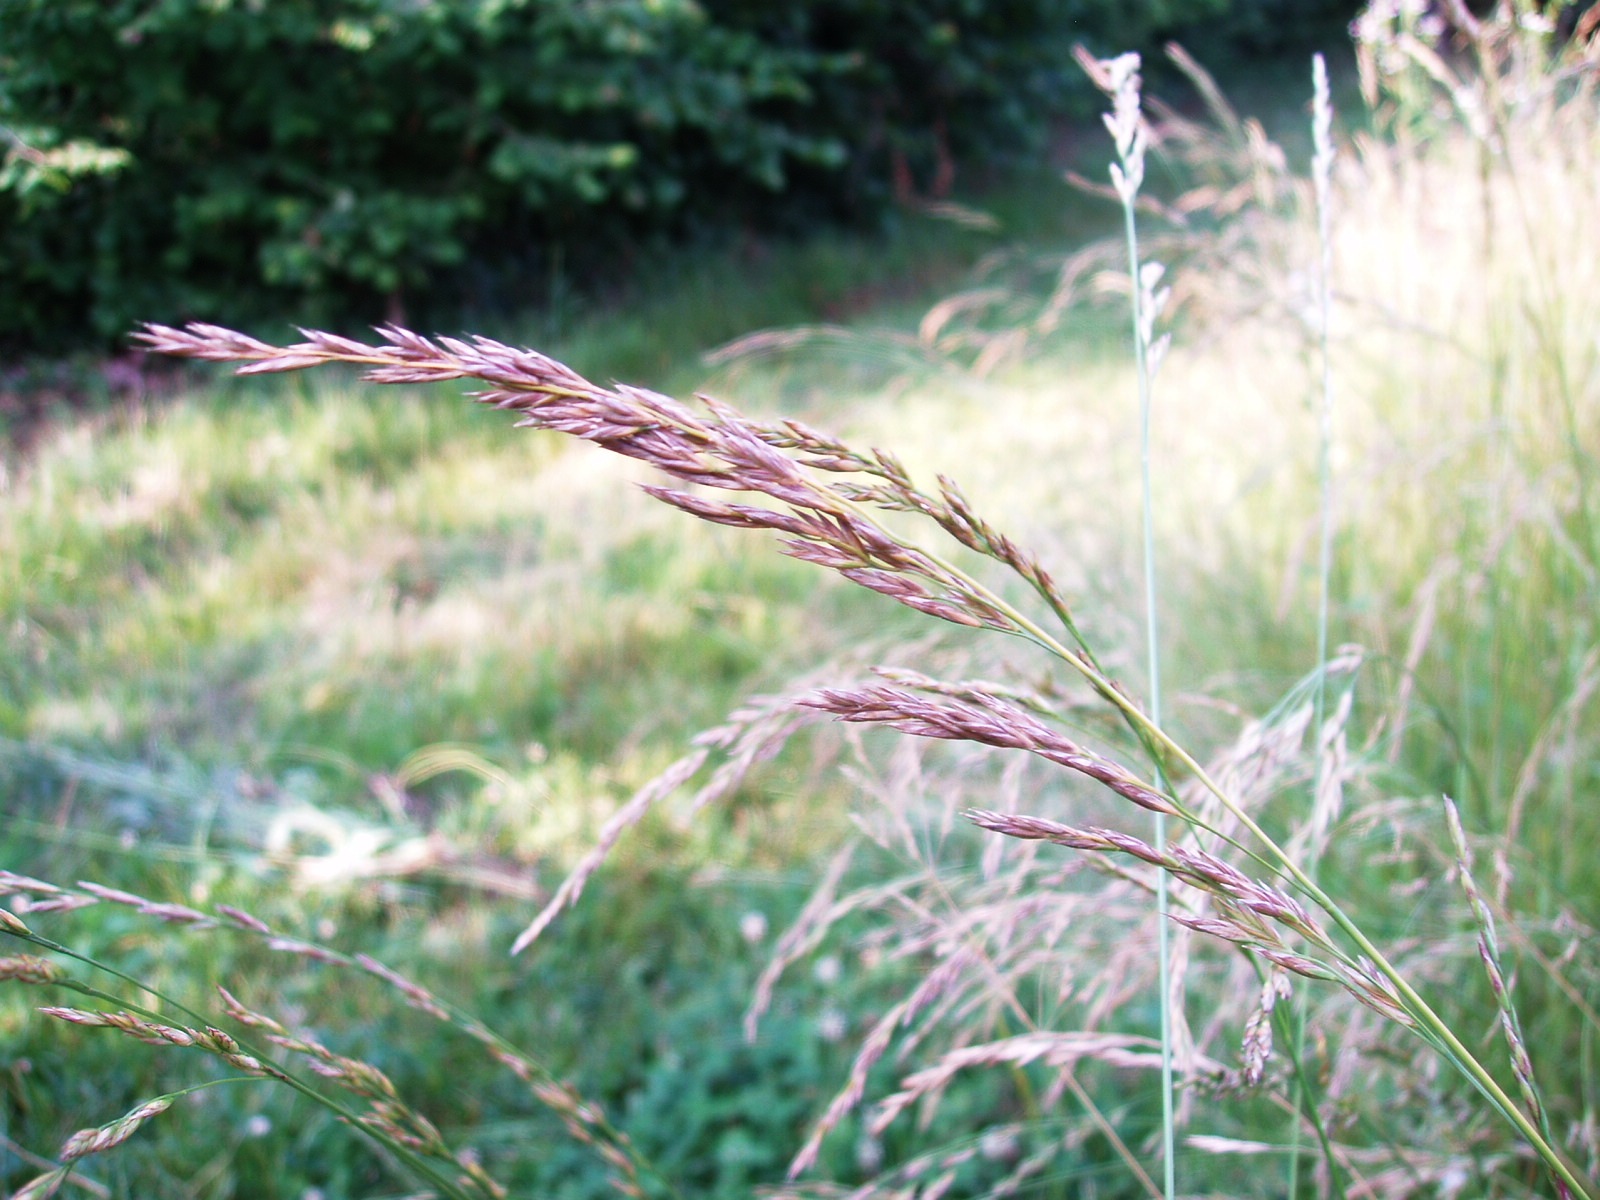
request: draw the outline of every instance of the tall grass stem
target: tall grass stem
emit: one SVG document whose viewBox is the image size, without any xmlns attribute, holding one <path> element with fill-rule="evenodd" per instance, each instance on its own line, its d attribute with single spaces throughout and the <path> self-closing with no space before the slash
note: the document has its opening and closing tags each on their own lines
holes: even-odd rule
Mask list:
<svg viewBox="0 0 1600 1200">
<path fill-rule="evenodd" d="M 1320 358 L 1320 401 L 1318 407 L 1318 497 L 1320 522 L 1316 619 L 1316 666 L 1312 731 L 1313 773 L 1311 802 L 1314 811 L 1320 803 L 1325 783 L 1326 757 L 1321 748 L 1327 708 L 1326 704 L 1333 541 L 1335 526 L 1332 479 L 1333 398 L 1330 342 L 1332 255 L 1331 202 L 1333 151 L 1332 136 L 1332 105 L 1325 59 L 1318 53 L 1313 56 L 1313 146 L 1312 173 L 1319 268 L 1316 275 L 1317 328 Z M 1315 1102 L 1308 1094 L 1304 1072 L 1295 1073 L 1291 1137 L 1295 1150 L 1289 1156 L 1288 1196 L 1293 1200 L 1299 1195 L 1299 1141 L 1304 1107 Z M 1291 1052 L 1298 1066 L 1304 1047 L 1307 1016 L 1303 997 L 1297 995 L 1294 1007 Z M 1315 837 L 1308 845 L 1307 871 L 1315 877 L 1322 847 Z M 1319 828 L 1317 818 L 1313 816 L 1312 829 Z"/>
<path fill-rule="evenodd" d="M 1107 73 L 1114 109 L 1104 119 L 1115 140 L 1117 161 L 1109 168 L 1113 184 L 1121 200 L 1128 257 L 1133 334 L 1140 416 L 1140 454 L 1143 561 L 1149 717 L 1156 727 L 1163 721 L 1151 455 L 1153 373 L 1165 343 L 1155 343 L 1154 327 L 1163 294 L 1156 290 L 1162 269 L 1155 264 L 1141 264 L 1135 202 L 1143 179 L 1148 132 L 1140 108 L 1140 56 L 1126 54 L 1099 65 Z M 1161 1073 L 1163 1189 L 1168 1200 L 1176 1197 L 1172 995 L 1169 882 L 1165 871 L 1156 874 Z M 1154 817 L 1154 845 L 1160 849 L 1166 845 L 1166 818 L 1158 811 Z M 1154 762 L 1159 790 L 1172 792 L 1160 755 Z"/>
</svg>

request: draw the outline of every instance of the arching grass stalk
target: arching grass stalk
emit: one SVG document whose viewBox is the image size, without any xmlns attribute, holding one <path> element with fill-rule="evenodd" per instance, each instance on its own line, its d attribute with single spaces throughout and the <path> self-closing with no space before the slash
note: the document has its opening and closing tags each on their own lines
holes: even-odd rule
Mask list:
<svg viewBox="0 0 1600 1200">
<path fill-rule="evenodd" d="M 55 963 L 44 959 L 0 959 L 6 966 L 0 977 L 39 986 L 58 987 L 112 1006 L 108 1011 L 56 1007 L 40 1010 L 67 1023 L 114 1029 L 143 1042 L 200 1049 L 255 1078 L 277 1080 L 336 1115 L 341 1121 L 372 1138 L 417 1177 L 455 1200 L 483 1200 L 497 1196 L 499 1186 L 475 1171 L 454 1179 L 439 1168 L 438 1158 L 450 1158 L 442 1143 L 418 1137 L 415 1129 L 401 1128 L 414 1115 L 367 1086 L 346 1080 L 344 1086 L 374 1102 L 368 1114 L 345 1105 L 269 1059 L 247 1041 L 219 1030 L 202 1014 L 112 966 L 38 934 L 9 912 L 0 908 L 0 931 L 43 950 L 75 961 L 134 986 L 195 1023 L 194 1028 L 170 1025 L 167 1015 L 73 977 Z M 118 1120 L 126 1122 L 120 1142 L 157 1111 L 148 1111 L 130 1122 L 131 1113 Z M 43 1197 L 54 1192 L 53 1171 L 34 1183 L 49 1189 L 36 1193 Z M 367 1067 L 371 1083 L 381 1078 L 373 1068 Z"/>
<path fill-rule="evenodd" d="M 70 1179 L 81 1159 L 114 1148 L 131 1138 L 145 1123 L 167 1111 L 179 1100 L 217 1086 L 258 1082 L 258 1076 L 240 1075 L 213 1080 L 159 1095 L 141 1103 L 119 1117 L 95 1127 L 80 1130 L 69 1137 L 57 1153 L 62 1164 L 29 1181 L 11 1195 L 11 1200 L 46 1200 L 58 1194 Z M 38 968 L 43 982 L 50 965 L 41 961 Z"/>
<path fill-rule="evenodd" d="M 1536 1121 L 1545 1137 L 1554 1140 L 1547 1109 L 1535 1077 L 1532 1061 L 1517 1009 L 1512 997 L 1511 977 L 1503 966 L 1493 914 L 1473 876 L 1473 858 L 1456 804 L 1446 795 L 1444 802 L 1446 820 L 1462 888 L 1468 899 L 1479 933 L 1479 952 L 1497 1007 L 1513 1073 L 1516 1078 L 1526 1112 Z M 1559 1177 L 1552 1177 L 1559 1200 L 1570 1200 L 1570 1193 Z"/>
<path fill-rule="evenodd" d="M 1354 946 L 1360 956 L 1354 961 L 1368 969 L 1362 972 L 1375 981 L 1384 980 L 1405 1023 L 1455 1067 L 1526 1141 L 1551 1173 L 1573 1195 L 1590 1200 L 1600 1200 L 1600 1190 L 1584 1180 L 1555 1145 L 1511 1097 L 1441 1017 L 1345 911 L 1279 843 L 1269 836 L 1243 807 L 1184 748 L 1114 687 L 1100 692 L 1169 756 L 1173 765 L 1194 778 L 1262 846 L 1262 853 L 1250 855 L 1290 880 L 1297 890 L 1318 905 Z M 1058 648 L 1063 658 L 1088 675 L 1089 669 L 1078 657 Z M 1175 808 L 1177 816 L 1201 828 L 1207 828 L 1186 810 Z"/>
<path fill-rule="evenodd" d="M 973 575 L 897 535 L 871 517 L 872 509 L 923 515 L 963 547 L 1003 564 L 1042 596 L 1057 592 L 1042 564 L 975 514 L 953 482 L 942 479 L 937 493 L 919 490 L 897 459 L 883 451 L 860 452 L 799 422 L 761 423 L 704 396 L 698 409 L 651 391 L 624 385 L 602 388 L 546 355 L 480 338 L 431 340 L 395 326 L 382 329 L 380 346 L 308 329 L 303 342 L 281 348 L 221 327 L 197 324 L 181 330 L 151 324 L 138 337 L 152 349 L 198 360 L 244 362 L 240 374 L 273 373 L 341 362 L 364 366 L 370 383 L 415 384 L 470 378 L 489 385 L 475 399 L 519 415 L 519 425 L 567 434 L 661 469 L 675 486 L 647 486 L 648 494 L 703 521 L 779 534 L 782 553 L 818 565 L 920 612 L 969 627 L 1011 634 L 1039 645 L 1079 675 L 1139 736 L 1172 777 L 1185 777 L 1212 795 L 1243 832 L 1224 840 L 1320 909 L 1348 944 L 1342 947 L 1302 905 L 1277 888 L 1254 884 L 1234 867 L 1183 847 L 1153 847 L 1122 835 L 1068 829 L 1068 843 L 1102 854 L 1128 854 L 1246 908 L 1249 931 L 1238 923 L 1201 922 L 1193 926 L 1240 944 L 1303 976 L 1336 984 L 1419 1036 L 1461 1071 L 1575 1195 L 1591 1200 L 1600 1198 L 1436 1012 L 1287 848 L 1267 834 L 1242 804 L 1099 667 Z M 962 740 L 1034 753 L 1100 783 L 1137 806 L 1217 832 L 1169 788 L 1153 786 L 990 690 L 928 681 L 918 692 L 889 686 L 813 693 L 802 703 L 848 720 L 874 722 L 921 736 Z M 1054 823 L 1001 815 L 989 827 L 1018 836 L 1059 840 Z M 714 748 L 704 743 L 672 769 L 686 783 Z M 1320 961 L 1296 953 L 1284 933 L 1308 942 Z M 518 941 L 524 946 L 550 918 L 547 910 Z M 719 500 L 718 492 L 752 495 L 759 503 Z M 609 824 L 601 841 L 621 834 Z"/>
<path fill-rule="evenodd" d="M 1140 423 L 1140 451 L 1143 561 L 1149 708 L 1150 719 L 1158 726 L 1163 720 L 1151 459 L 1152 381 L 1171 336 L 1154 337 L 1154 326 L 1169 292 L 1157 290 L 1162 272 L 1160 264 L 1140 262 L 1135 202 L 1143 179 L 1148 132 L 1140 108 L 1140 55 L 1130 53 L 1097 64 L 1096 78 L 1112 95 L 1113 111 L 1103 117 L 1115 141 L 1117 161 L 1108 168 L 1122 205 L 1128 258 Z M 1167 873 L 1157 872 L 1158 946 L 1158 985 L 1160 993 L 1163 1189 L 1168 1200 L 1176 1196 L 1172 994 L 1170 936 L 1170 897 Z M 1166 817 L 1158 811 L 1154 816 L 1154 844 L 1158 849 L 1166 844 Z M 1158 785 L 1163 793 L 1172 791 L 1159 756 L 1155 764 Z"/>
</svg>

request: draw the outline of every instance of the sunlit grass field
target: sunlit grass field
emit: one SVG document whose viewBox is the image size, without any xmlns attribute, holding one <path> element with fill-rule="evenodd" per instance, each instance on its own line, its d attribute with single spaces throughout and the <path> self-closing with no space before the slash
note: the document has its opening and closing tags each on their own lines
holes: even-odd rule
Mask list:
<svg viewBox="0 0 1600 1200">
<path fill-rule="evenodd" d="M 846 789 L 803 756 L 774 766 L 731 807 L 648 826 L 535 961 L 506 960 L 509 937 L 626 796 L 744 698 L 866 643 L 891 644 L 910 624 L 896 606 L 823 580 L 756 541 L 682 520 L 637 491 L 648 472 L 546 435 L 519 435 L 451 387 L 380 392 L 343 377 L 238 382 L 212 370 L 160 385 L 145 401 L 80 419 L 65 414 L 7 469 L 3 530 L 7 627 L 0 757 L 8 787 L 5 868 L 244 907 L 274 923 L 406 965 L 500 1028 L 521 1032 L 598 1096 L 657 1112 L 635 1136 L 682 1178 L 723 1192 L 776 1174 L 847 1054 L 815 1033 L 821 1001 L 790 1011 L 767 1047 L 744 1049 L 737 1025 L 767 947 L 810 889 L 812 865 L 847 829 Z M 643 299 L 545 315 L 522 336 L 595 371 L 672 388 L 714 387 L 753 407 L 858 429 L 912 406 L 905 371 L 914 367 L 933 419 L 946 426 L 972 403 L 921 356 L 878 340 L 878 330 L 904 330 L 997 239 L 915 216 L 897 236 L 773 248 L 755 268 L 738 253 L 662 265 L 663 284 Z M 145 962 L 148 980 L 192 995 L 208 980 L 260 976 L 457 1121 L 486 1122 L 481 1145 L 559 1142 L 559 1125 L 507 1096 L 487 1061 L 457 1076 L 451 1046 L 374 995 L 213 936 L 169 946 L 92 913 L 78 924 L 79 944 Z M 179 1123 L 92 1179 L 120 1194 L 359 1195 L 379 1170 L 368 1153 L 290 1099 L 234 1087 L 204 1092 L 205 1120 Z M 25 1018 L 28 996 L 5 995 L 12 1089 L 0 1151 L 8 1181 L 30 1174 L 27 1151 L 82 1123 L 81 1077 L 113 1109 L 169 1077 L 162 1056 L 64 1044 Z M 761 318 L 774 325 L 818 320 L 853 330 L 859 342 L 816 360 L 709 366 L 704 356 Z M 770 1074 L 767 1096 L 712 1098 L 682 1113 L 670 1061 L 710 1055 L 704 1086 Z M 605 1177 L 580 1151 L 556 1149 L 531 1168 L 542 1192 L 580 1166 L 561 1194 L 602 1193 Z M 315 1147 L 290 1169 L 264 1167 L 301 1143 Z M 736 930 L 754 913 L 772 932 L 749 943 Z"/>
<path fill-rule="evenodd" d="M 979 842 L 948 814 L 1037 786 L 1032 776 L 819 732 L 757 769 L 732 798 L 700 814 L 666 804 L 623 842 L 580 903 L 522 958 L 505 948 L 627 797 L 745 699 L 833 665 L 951 660 L 1043 688 L 1061 684 L 1027 647 L 934 628 L 892 602 L 777 554 L 767 535 L 697 524 L 639 491 L 650 471 L 471 405 L 458 385 L 374 388 L 333 372 L 249 382 L 198 369 L 113 412 L 61 419 L 7 468 L 0 507 L 2 868 L 65 884 L 84 878 L 174 903 L 238 906 L 290 934 L 389 962 L 526 1046 L 597 1101 L 687 1197 L 747 1195 L 773 1185 L 849 1071 L 857 1041 L 942 950 L 899 955 L 864 903 L 793 966 L 754 1042 L 740 1029 L 758 974 L 841 844 L 866 830 L 849 887 L 905 879 L 903 923 L 943 864 L 956 889 L 993 872 Z M 1295 196 L 1168 241 L 1178 294 L 1177 343 L 1157 377 L 1154 460 L 1171 726 L 1225 769 L 1263 780 L 1262 822 L 1294 833 L 1319 750 L 1341 791 L 1320 869 L 1498 1064 L 1495 1019 L 1441 813 L 1444 793 L 1460 804 L 1496 914 L 1553 1127 L 1582 1172 L 1597 1173 L 1597 746 L 1600 393 L 1600 150 L 1591 96 L 1528 123 L 1498 159 L 1458 131 L 1345 148 L 1335 220 L 1333 644 L 1350 644 L 1324 743 L 1304 752 L 1303 681 L 1315 668 L 1317 366 L 1306 315 L 1315 243 Z M 1141 678 L 1138 435 L 1128 335 L 1114 301 L 1083 302 L 1049 325 L 1051 265 L 1112 225 L 1099 207 L 1030 179 L 991 197 L 998 233 L 912 216 L 890 241 L 840 239 L 667 262 L 645 288 L 483 332 L 534 345 L 588 373 L 788 416 L 899 454 L 916 477 L 954 476 L 977 511 L 1045 559 L 1115 676 Z M 33 923 L 143 981 L 204 1004 L 217 981 L 388 1073 L 412 1104 L 479 1153 L 516 1195 L 610 1195 L 604 1169 L 492 1062 L 373 983 L 229 933 L 174 929 L 106 904 Z M 851 1186 L 930 1150 L 948 1156 L 952 1194 L 982 1195 L 1042 1145 L 1054 1155 L 1018 1185 L 1037 1195 L 1139 1195 L 1158 1104 L 1132 1070 L 1088 1061 L 1069 1089 L 1040 1064 L 966 1076 L 926 1113 L 873 1137 L 849 1121 L 827 1143 L 819 1175 Z M 1536 1195 L 1544 1184 L 1454 1080 L 1360 1010 L 1309 992 L 1310 1051 L 1347 1172 L 1373 1195 Z M 323 1198 L 409 1194 L 386 1160 L 289 1091 L 244 1082 L 209 1087 L 71 1179 L 87 1195 Z M 35 992 L 0 990 L 0 1185 L 31 1179 L 67 1134 L 219 1073 L 176 1053 L 30 1016 Z M 1220 1095 L 1188 1092 L 1181 1172 L 1195 1193 L 1285 1195 L 1289 1110 L 1273 1090 Z M 1016 1032 L 1090 1006 L 1105 1031 L 1149 1030 L 1156 1001 L 1046 963 L 1023 1013 L 987 1014 L 985 1031 Z M 1230 1062 L 1259 980 L 1199 951 L 1186 985 L 1196 1046 Z M 1120 945 L 1086 914 L 1082 934 L 1129 973 L 1150 929 Z M 943 297 L 978 288 L 1004 291 L 936 328 L 922 319 Z M 874 804 L 910 793 L 902 842 L 875 826 Z M 874 1098 L 920 1063 L 914 1044 L 869 1077 Z M 1030 334 L 974 372 L 972 350 L 1016 329 Z M 761 327 L 807 331 L 715 351 Z M 1085 295 L 1117 290 L 1096 272 Z"/>
</svg>

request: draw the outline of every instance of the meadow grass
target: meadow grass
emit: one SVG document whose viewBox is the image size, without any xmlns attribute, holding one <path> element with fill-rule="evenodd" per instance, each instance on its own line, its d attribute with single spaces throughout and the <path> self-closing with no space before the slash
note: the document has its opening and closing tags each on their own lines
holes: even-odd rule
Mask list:
<svg viewBox="0 0 1600 1200">
<path fill-rule="evenodd" d="M 640 1090 L 682 1177 L 727 1191 L 784 1161 L 784 1136 L 822 1096 L 820 1071 L 843 1051 L 815 1037 L 815 1012 L 788 1017 L 791 1034 L 769 1052 L 743 1050 L 737 1031 L 755 950 L 735 933 L 741 913 L 760 910 L 775 925 L 798 905 L 816 847 L 845 826 L 805 760 L 776 767 L 727 819 L 658 822 L 619 851 L 630 920 L 569 921 L 571 953 L 548 947 L 534 975 L 501 960 L 507 912 L 524 913 L 542 872 L 588 845 L 612 808 L 745 693 L 860 639 L 894 641 L 895 617 L 731 535 L 675 521 L 629 487 L 643 473 L 548 441 L 513 439 L 432 398 L 377 395 L 343 380 L 234 382 L 214 377 L 140 405 L 62 423 L 8 465 L 3 592 L 14 647 L 5 664 L 6 866 L 248 908 L 308 935 L 347 941 L 446 980 L 473 979 L 472 1009 L 513 1031 L 536 1013 L 557 1065 L 615 1104 Z M 910 237 L 772 248 L 759 286 L 740 257 L 672 267 L 675 294 L 627 309 L 571 307 L 556 323 L 575 360 L 609 353 L 656 382 L 704 375 L 698 354 L 758 319 L 905 323 L 885 302 L 960 270 L 975 240 L 928 220 Z M 144 1194 L 181 1187 L 167 1163 L 204 1161 L 195 1186 L 361 1191 L 382 1168 L 348 1145 L 330 1149 L 326 1118 L 297 1104 L 213 1090 L 205 1101 L 226 1137 L 158 1120 L 107 1162 L 109 1184 Z M 275 995 L 323 1020 L 440 1112 L 462 1103 L 461 1082 L 424 1054 L 401 1065 L 373 1034 L 384 1006 L 308 968 L 212 937 L 132 956 L 146 983 L 194 1001 L 196 982 L 272 972 Z M 98 1041 L 62 1048 L 22 1032 L 23 1007 L 7 1010 L 17 1104 L 0 1130 L 8 1183 L 32 1173 L 27 1147 L 57 1142 L 82 1120 L 64 1080 L 72 1065 L 115 1080 L 106 1109 L 160 1092 L 161 1063 Z M 758 1153 L 714 1102 L 678 1113 L 666 1057 L 693 1032 L 697 1053 L 709 1051 L 713 1015 L 729 1043 L 724 1071 L 762 1070 L 785 1099 Z M 797 379 L 794 364 L 737 362 L 723 374 L 835 417 L 855 404 L 891 403 L 904 354 L 877 361 L 835 353 Z M 484 1061 L 464 1120 L 494 1106 L 493 1145 L 549 1144 L 561 1127 L 518 1105 Z M 540 1190 L 573 1171 L 603 1190 L 605 1178 L 585 1155 L 557 1153 L 510 1178 Z M 81 913 L 73 943 L 94 954 L 137 936 L 123 919 Z M 319 1146 L 303 1170 L 267 1171 L 261 1153 L 290 1139 Z M 597 1013 L 634 1035 L 588 1036 Z M 698 927 L 704 948 L 687 954 L 675 934 Z M 705 862 L 721 863 L 722 882 L 692 873 Z"/>
<path fill-rule="evenodd" d="M 1575 1193 L 1597 1174 L 1593 817 L 1596 389 L 1593 96 L 1503 110 L 1530 135 L 1493 144 L 1454 132 L 1352 146 L 1336 191 L 1331 325 L 1311 319 L 1316 240 L 1305 188 L 1284 177 L 1272 219 L 1169 239 L 1173 277 L 1209 265 L 1163 371 L 1153 438 L 1170 710 L 1158 731 L 1109 680 L 1141 679 L 1139 411 L 1124 351 L 1032 326 L 980 377 L 952 375 L 860 390 L 863 368 L 816 331 L 782 359 L 736 359 L 715 390 L 769 418 L 774 393 L 860 444 L 892 445 L 915 478 L 956 474 L 971 506 L 876 475 L 890 508 L 981 513 L 1044 559 L 1098 663 L 1059 659 L 1056 675 L 1022 646 L 960 630 L 931 643 L 896 605 L 933 579 L 955 614 L 1032 636 L 1025 587 L 983 574 L 981 558 L 877 560 L 864 591 L 824 585 L 747 534 L 687 523 L 625 485 L 656 475 L 408 393 L 310 383 L 203 395 L 118 429 L 67 431 L 14 483 L 4 536 L 30 572 L 9 601 L 30 652 L 12 662 L 9 762 L 32 815 L 7 827 L 8 852 L 34 876 L 133 880 L 156 899 L 247 906 L 274 926 L 392 959 L 493 1026 L 538 1039 L 547 1068 L 594 1086 L 642 1156 L 697 1195 L 779 1184 L 791 1152 L 823 1157 L 790 1191 L 832 1195 L 827 1181 L 933 1193 L 1150 1194 L 1161 1108 L 1152 865 L 1177 879 L 1175 1049 L 1183 1190 L 1272 1195 L 1294 1187 L 1369 1195 L 1540 1193 L 1551 1186 L 1527 1150 L 1537 1128 Z M 312 955 L 266 951 L 249 935 L 165 931 L 132 903 L 99 903 L 72 916 L 19 916 L 195 1003 L 210 977 L 256 980 L 255 1002 L 296 1026 L 330 1026 L 341 1055 L 377 1064 L 519 1193 L 599 1194 L 605 1175 L 546 1149 L 551 1115 L 485 1072 L 453 1083 L 426 1025 L 389 990 L 329 985 Z M 835 715 L 953 741 L 890 743 L 869 728 L 761 768 L 722 819 L 700 824 L 668 806 L 522 960 L 499 956 L 530 910 L 474 891 L 577 856 L 631 791 L 748 689 L 772 687 L 871 638 L 855 662 L 895 662 L 898 674 L 798 694 Z M 127 1085 L 89 1119 L 131 1110 L 171 1076 L 91 1037 L 50 1038 L 28 1025 L 27 1144 L 48 1145 L 90 1115 L 61 1097 L 100 1060 Z M 1314 344 L 1325 328 L 1338 385 L 1329 640 L 1357 645 L 1317 668 L 1322 500 Z M 160 1115 L 103 1162 L 112 1192 L 173 1171 L 148 1148 L 168 1125 L 243 1130 L 262 1088 L 212 1088 L 224 1110 Z M 277 1194 L 370 1194 L 381 1175 L 360 1150 L 331 1150 L 325 1111 L 276 1107 L 269 1122 L 315 1140 L 318 1165 Z M 1198 820 L 1169 847 L 1140 842 L 1117 801 L 1047 763 L 978 749 L 998 739 Z M 190 1179 L 189 1194 L 227 1194 L 276 1169 L 266 1145 L 239 1132 Z M 967 309 L 932 336 L 898 338 L 889 364 L 992 344 Z M 1520 1130 L 1499 1122 L 1448 1060 L 1475 1060 L 1506 1094 L 1541 1096 Z M 1141 739 L 1118 729 L 1119 714 L 1178 767 L 1173 795 L 1139 782 Z M 409 877 L 379 860 L 433 830 L 449 843 Z M 856 836 L 811 891 L 800 869 L 841 841 L 842 806 L 856 807 Z M 129 865 L 102 836 L 116 828 L 178 851 Z M 1356 928 L 1433 1007 L 1361 967 Z M 317 859 L 371 871 L 374 883 L 306 889 Z M 753 1047 L 739 1057 L 742 989 L 754 986 Z M 702 435 L 714 449 L 743 418 L 713 412 Z M 252 878 L 268 863 L 301 870 L 299 889 Z M 881 516 L 894 546 L 911 537 L 915 512 Z M 110 817 L 75 847 L 77 804 Z M 722 883 L 685 884 L 692 863 L 719 860 Z M 1309 926 L 1268 883 L 1317 901 Z M 1193 927 L 1252 945 L 1249 957 L 1194 938 Z M 1292 989 L 1308 1034 L 1299 1042 L 1279 1001 Z M 220 349 L 271 360 L 267 350 L 209 335 Z M 207 794 L 230 842 L 192 811 Z M 1343 987 L 1304 979 L 1307 954 Z M 1250 255 L 1206 258 L 1209 237 Z M 959 815 L 1013 836 L 976 838 Z M 1336 907 L 1353 925 L 1319 941 Z M 514 380 L 503 400 L 536 415 Z M 979 549 L 1027 568 L 984 534 Z"/>
</svg>

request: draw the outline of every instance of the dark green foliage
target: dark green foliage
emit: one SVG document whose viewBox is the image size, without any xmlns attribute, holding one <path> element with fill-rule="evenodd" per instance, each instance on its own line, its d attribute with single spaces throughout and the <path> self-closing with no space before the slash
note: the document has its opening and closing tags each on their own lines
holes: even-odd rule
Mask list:
<svg viewBox="0 0 1600 1200">
<path fill-rule="evenodd" d="M 39 146 L 83 137 L 130 153 L 131 163 L 58 195 L 41 186 L 7 195 L 0 328 L 10 338 L 73 334 L 87 321 L 102 337 L 120 334 L 139 313 L 259 314 L 268 310 L 371 315 L 459 268 L 471 256 L 523 252 L 552 238 L 613 239 L 680 220 L 695 180 L 714 181 L 719 205 L 731 194 L 779 188 L 791 161 L 836 161 L 843 149 L 802 129 L 792 114 L 806 103 L 808 78 L 829 68 L 817 54 L 764 47 L 745 34 L 716 27 L 693 5 L 630 0 L 598 5 L 573 0 L 528 4 L 473 0 L 419 6 L 394 0 L 217 4 L 196 0 L 166 0 L 161 4 L 6 0 L 4 90 L 19 137 Z"/>
<path fill-rule="evenodd" d="M 1225 13 L 1213 19 L 1195 21 L 1187 18 L 1169 32 L 1211 68 L 1223 68 L 1233 61 L 1257 56 L 1308 55 L 1314 52 L 1332 53 L 1349 44 L 1346 28 L 1364 6 L 1359 0 L 1228 0 Z M 1306 69 L 1303 60 L 1298 65 L 1301 75 Z"/>
<path fill-rule="evenodd" d="M 1069 50 L 1080 39 L 1098 53 L 1144 45 L 1184 23 L 1262 9 L 1261 0 L 815 0 L 777 5 L 755 0 L 164 0 L 0 0 L 0 149 L 0 348 L 33 350 L 119 338 L 136 319 L 254 321 L 293 311 L 301 321 L 363 323 L 432 305 L 431 317 L 465 301 L 521 302 L 551 269 L 618 274 L 640 241 L 730 229 L 788 228 L 871 215 L 892 195 L 942 193 L 956 176 L 1010 149 L 1036 147 L 1054 119 L 1093 103 Z"/>
</svg>

